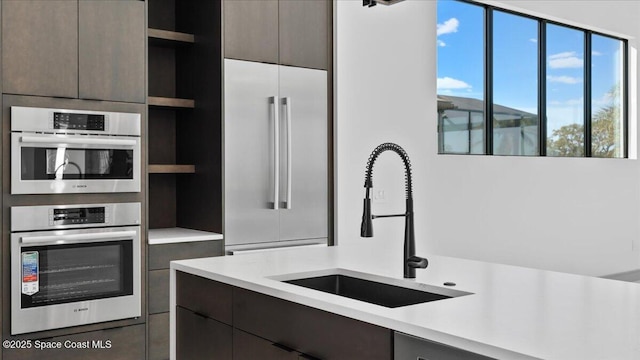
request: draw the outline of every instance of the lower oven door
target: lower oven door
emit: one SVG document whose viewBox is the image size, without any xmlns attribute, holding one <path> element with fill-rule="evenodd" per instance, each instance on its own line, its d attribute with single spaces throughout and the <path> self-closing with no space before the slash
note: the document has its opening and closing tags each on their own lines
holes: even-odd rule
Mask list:
<svg viewBox="0 0 640 360">
<path fill-rule="evenodd" d="M 141 295 L 140 226 L 75 230 L 11 233 L 11 335 L 121 319 L 141 317 Z"/>
<path fill-rule="evenodd" d="M 12 169 L 11 194 L 87 193 L 130 192 L 139 192 L 141 188 L 140 181 L 141 168 L 140 143 L 140 137 L 128 136 L 64 135 L 25 133 L 11 133 L 12 140 L 11 165 Z"/>
</svg>

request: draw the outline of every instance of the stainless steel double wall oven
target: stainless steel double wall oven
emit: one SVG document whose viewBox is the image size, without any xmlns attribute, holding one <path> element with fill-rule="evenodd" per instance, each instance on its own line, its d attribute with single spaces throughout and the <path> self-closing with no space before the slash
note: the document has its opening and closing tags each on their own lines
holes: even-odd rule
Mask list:
<svg viewBox="0 0 640 360">
<path fill-rule="evenodd" d="M 103 202 L 111 198 L 110 193 L 136 193 L 141 191 L 141 115 L 136 113 L 110 112 L 11 106 L 11 195 L 60 194 L 42 198 L 56 205 L 11 206 L 11 334 L 15 335 L 108 321 L 139 317 L 142 313 L 141 202 Z M 101 194 L 97 197 L 82 195 L 90 202 L 92 198 L 100 199 L 98 204 L 68 204 L 78 202 L 76 194 Z M 114 201 L 126 201 L 127 197 L 114 196 Z"/>
</svg>

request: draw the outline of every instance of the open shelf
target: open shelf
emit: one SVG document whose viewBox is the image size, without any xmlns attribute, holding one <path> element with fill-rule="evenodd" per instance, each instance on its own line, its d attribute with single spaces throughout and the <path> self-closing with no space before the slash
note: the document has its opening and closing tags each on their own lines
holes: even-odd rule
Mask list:
<svg viewBox="0 0 640 360">
<path fill-rule="evenodd" d="M 174 174 L 181 173 L 195 173 L 195 165 L 189 165 L 167 164 L 148 164 L 148 172 L 151 174 L 169 174 L 176 173 Z"/>
<path fill-rule="evenodd" d="M 222 178 L 219 170 L 222 166 L 222 126 L 220 116 L 222 105 L 222 42 L 221 1 L 147 0 L 148 8 L 147 42 L 148 82 L 147 86 L 148 124 L 147 132 L 148 216 L 149 229 L 163 229 L 182 228 L 217 233 L 222 233 Z"/>
<path fill-rule="evenodd" d="M 219 240 L 223 240 L 223 235 L 218 233 L 182 228 L 176 227 L 174 228 L 167 228 L 149 229 L 148 234 L 148 242 L 150 245 L 174 243 L 202 241 Z"/>
<path fill-rule="evenodd" d="M 195 101 L 192 99 L 170 98 L 168 97 L 156 97 L 148 96 L 148 105 L 151 106 L 163 107 L 178 108 L 195 108 Z"/>
<path fill-rule="evenodd" d="M 149 40 L 156 41 L 160 44 L 191 44 L 195 42 L 195 35 L 191 34 L 159 29 L 149 28 L 147 33 Z"/>
</svg>

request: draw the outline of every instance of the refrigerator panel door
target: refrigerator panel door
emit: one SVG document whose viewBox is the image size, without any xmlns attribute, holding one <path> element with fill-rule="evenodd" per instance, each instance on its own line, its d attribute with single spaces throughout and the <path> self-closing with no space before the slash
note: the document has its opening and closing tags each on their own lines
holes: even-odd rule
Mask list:
<svg viewBox="0 0 640 360">
<path fill-rule="evenodd" d="M 275 176 L 275 148 L 280 145 L 275 142 L 274 125 L 278 118 L 278 66 L 253 62 L 224 59 L 225 139 L 225 245 L 233 245 L 277 241 L 279 236 L 278 226 L 279 212 L 274 210 Z"/>
<path fill-rule="evenodd" d="M 280 240 L 323 238 L 328 237 L 328 156 L 327 71 L 284 66 L 280 66 L 280 88 L 281 146 L 280 228 Z M 288 152 L 292 156 L 288 160 Z M 291 128 L 286 127 L 290 122 Z"/>
</svg>

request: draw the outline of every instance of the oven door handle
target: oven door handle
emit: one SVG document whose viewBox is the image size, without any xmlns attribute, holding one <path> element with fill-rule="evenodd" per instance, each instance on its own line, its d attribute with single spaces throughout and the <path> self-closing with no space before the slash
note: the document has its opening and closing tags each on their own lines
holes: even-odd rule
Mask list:
<svg viewBox="0 0 640 360">
<path fill-rule="evenodd" d="M 128 231 L 120 231 L 96 233 L 84 233 L 80 234 L 58 235 L 32 236 L 22 236 L 20 241 L 24 244 L 36 244 L 59 245 L 71 243 L 86 242 L 109 241 L 114 241 L 126 239 L 130 239 L 137 236 L 137 231 L 132 230 Z"/>
<path fill-rule="evenodd" d="M 22 136 L 20 140 L 23 143 L 37 143 L 58 145 L 67 144 L 94 145 L 102 145 L 125 146 L 134 146 L 137 144 L 137 140 L 133 139 L 105 139 L 85 137 L 81 137 L 77 138 L 73 137 L 35 136 Z"/>
</svg>

